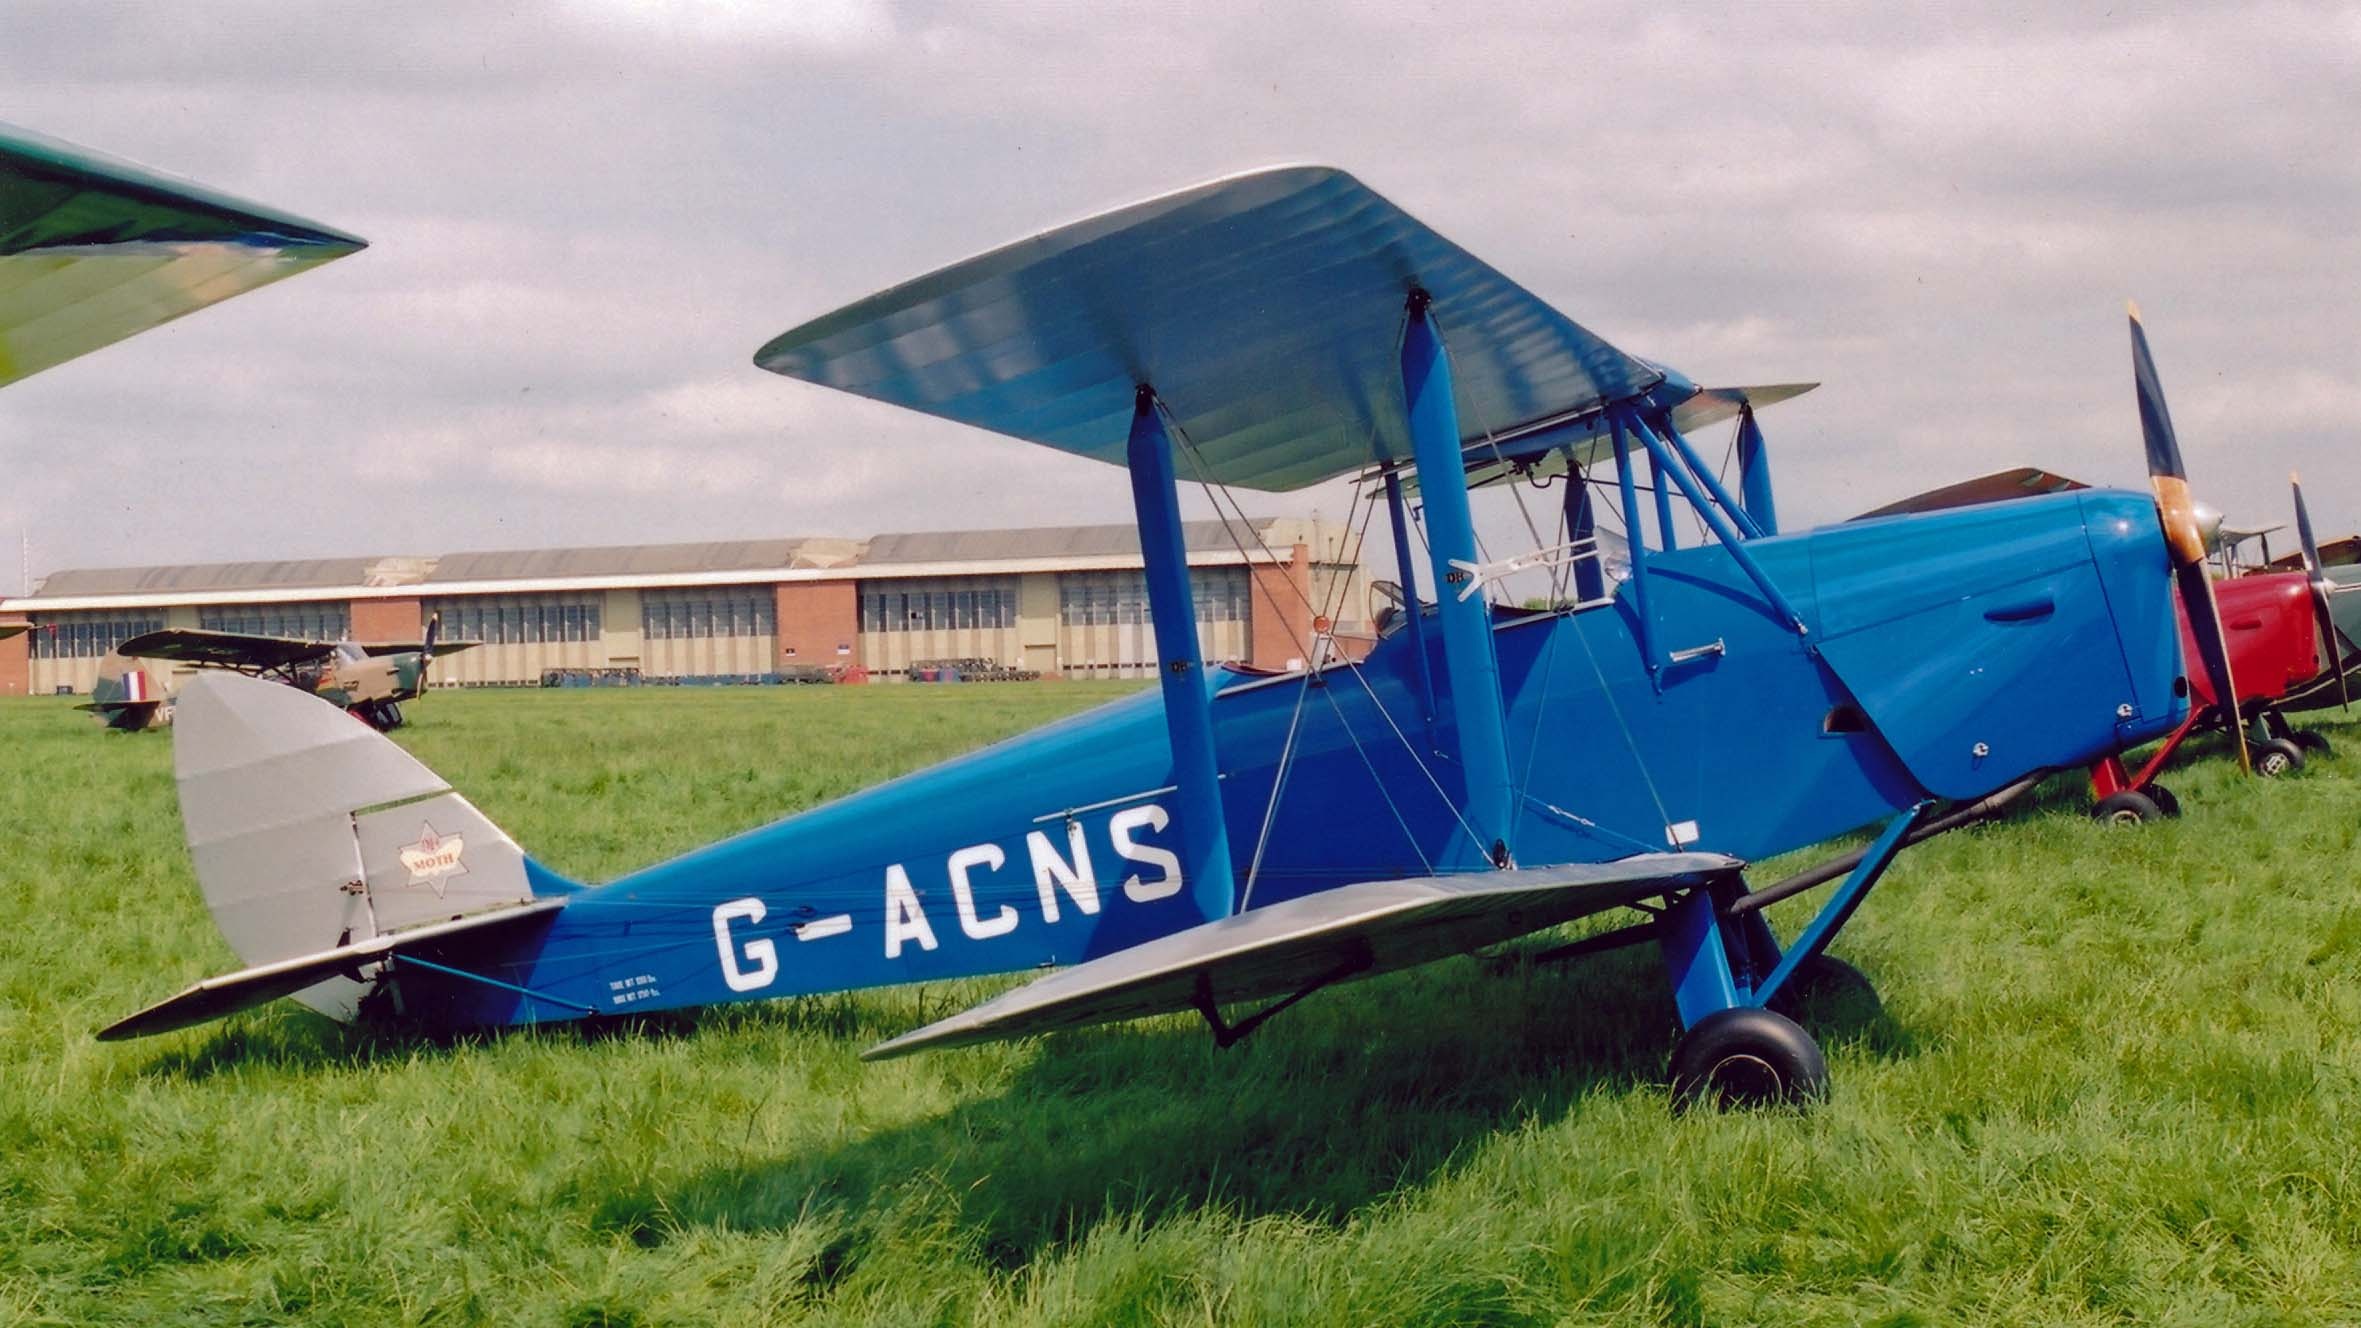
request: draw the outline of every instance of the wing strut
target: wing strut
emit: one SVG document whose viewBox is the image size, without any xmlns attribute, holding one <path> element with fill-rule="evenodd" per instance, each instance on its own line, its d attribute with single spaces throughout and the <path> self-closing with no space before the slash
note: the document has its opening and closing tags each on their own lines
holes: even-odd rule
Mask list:
<svg viewBox="0 0 2361 1328">
<path fill-rule="evenodd" d="M 1774 495 L 1766 456 L 1764 436 L 1757 423 L 1751 402 L 1740 406 L 1738 433 L 1735 444 L 1744 509 L 1761 533 L 1772 536 L 1778 532 Z"/>
<path fill-rule="evenodd" d="M 1422 714 L 1431 734 L 1437 713 L 1434 687 L 1427 648 L 1423 606 L 1417 588 L 1408 518 L 1398 469 L 1387 469 L 1384 478 L 1394 547 L 1403 594 L 1403 615 L 1423 707 Z"/>
<path fill-rule="evenodd" d="M 1211 695 L 1201 659 L 1178 500 L 1171 442 L 1152 386 L 1140 384 L 1136 391 L 1127 455 L 1158 659 L 1160 683 L 1174 765 L 1181 869 L 1201 916 L 1209 922 L 1230 916 L 1236 909 L 1234 869 L 1218 782 Z"/>
<path fill-rule="evenodd" d="M 1366 947 L 1355 947 L 1347 958 L 1295 990 L 1234 1023 L 1225 1021 L 1215 999 L 1210 970 L 1197 973 L 1192 996 L 1194 1007 L 1207 1024 L 1217 1048 L 1225 1050 L 1243 1040 L 1271 1018 L 1322 989 L 1357 976 L 1372 968 L 1375 960 Z"/>
<path fill-rule="evenodd" d="M 1512 786 L 1508 767 L 1502 695 L 1492 637 L 1489 602 L 1481 596 L 1458 596 L 1457 584 L 1473 574 L 1454 566 L 1479 561 L 1470 509 L 1450 361 L 1429 313 L 1430 298 L 1424 290 L 1411 292 L 1400 358 L 1403 390 L 1413 450 L 1421 475 L 1431 564 L 1444 640 L 1445 676 L 1443 682 L 1456 731 L 1457 754 L 1465 786 L 1465 822 L 1477 834 L 1476 859 L 1505 868 L 1512 860 Z"/>
</svg>

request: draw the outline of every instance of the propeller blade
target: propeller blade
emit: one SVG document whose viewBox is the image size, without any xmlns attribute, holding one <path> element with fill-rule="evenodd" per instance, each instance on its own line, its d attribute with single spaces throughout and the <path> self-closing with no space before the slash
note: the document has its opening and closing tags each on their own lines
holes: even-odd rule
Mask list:
<svg viewBox="0 0 2361 1328">
<path fill-rule="evenodd" d="M 422 648 L 419 666 L 419 689 L 422 697 L 426 689 L 428 675 L 434 656 L 435 647 L 441 633 L 441 620 L 439 610 L 429 616 L 423 636 Z"/>
<path fill-rule="evenodd" d="M 2325 574 L 2323 563 L 2301 490 L 2299 475 L 2291 471 L 2291 488 L 2304 565 L 2309 581 L 2321 645 L 2327 656 L 2329 668 L 2336 676 L 2341 708 L 2350 709 L 2350 698 L 2342 649 L 2331 606 L 2332 586 Z"/>
<path fill-rule="evenodd" d="M 2206 555 L 2186 477 L 2186 470 L 2136 303 L 2128 303 L 2136 392 L 2152 489 L 2158 504 L 2164 533 L 2177 565 L 2200 563 Z"/>
<path fill-rule="evenodd" d="M 2242 769 L 2250 773 L 2252 769 L 2224 632 L 2212 580 L 2202 563 L 2188 563 L 2175 568 L 2176 580 L 2206 674 L 2236 745 Z"/>
</svg>

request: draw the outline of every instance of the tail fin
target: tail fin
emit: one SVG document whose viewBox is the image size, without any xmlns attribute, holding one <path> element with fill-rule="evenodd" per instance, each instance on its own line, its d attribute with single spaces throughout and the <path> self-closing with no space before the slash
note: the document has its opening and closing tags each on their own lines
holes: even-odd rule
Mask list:
<svg viewBox="0 0 2361 1328">
<path fill-rule="evenodd" d="M 382 735 L 335 707 L 290 686 L 209 670 L 188 683 L 176 705 L 175 765 L 187 841 L 207 905 L 224 937 L 249 967 L 275 967 L 333 950 L 350 950 L 408 931 L 483 915 L 503 919 L 534 898 L 534 882 L 564 891 L 569 885 L 528 860 L 515 843 L 434 773 Z M 333 976 L 291 992 L 301 1002 L 338 1020 L 351 1020 L 367 987 L 350 976 Z"/>
</svg>

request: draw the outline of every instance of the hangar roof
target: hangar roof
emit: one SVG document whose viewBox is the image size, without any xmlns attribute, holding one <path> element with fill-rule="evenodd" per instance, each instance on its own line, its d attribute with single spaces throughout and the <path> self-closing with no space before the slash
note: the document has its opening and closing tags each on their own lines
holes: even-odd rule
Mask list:
<svg viewBox="0 0 2361 1328">
<path fill-rule="evenodd" d="M 860 539 L 821 537 L 449 553 L 439 556 L 393 556 L 70 570 L 52 573 L 28 596 L 0 600 L 0 610 L 17 612 L 481 594 L 855 579 L 865 574 L 903 577 L 1131 568 L 1141 564 L 1136 530 L 1128 524 L 1020 529 L 890 533 Z M 1217 519 L 1184 523 L 1191 563 L 1210 565 L 1283 559 L 1290 544 L 1339 534 L 1336 526 L 1293 518 L 1253 518 L 1245 554 Z"/>
</svg>

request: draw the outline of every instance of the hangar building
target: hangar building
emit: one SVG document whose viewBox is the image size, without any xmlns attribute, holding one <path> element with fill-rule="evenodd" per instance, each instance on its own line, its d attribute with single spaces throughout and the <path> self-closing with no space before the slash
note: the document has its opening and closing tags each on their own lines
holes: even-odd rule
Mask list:
<svg viewBox="0 0 2361 1328">
<path fill-rule="evenodd" d="M 429 613 L 441 612 L 446 636 L 485 643 L 437 663 L 438 684 L 534 684 L 550 669 L 636 669 L 649 678 L 760 674 L 799 664 L 860 666 L 875 680 L 903 679 L 915 660 L 978 658 L 1055 677 L 1142 677 L 1153 673 L 1154 652 L 1136 532 L 1126 525 L 628 546 L 56 571 L 27 596 L 0 600 L 0 621 L 30 621 L 33 630 L 0 641 L 0 695 L 89 691 L 104 653 L 128 637 L 167 626 L 339 639 L 416 640 Z M 1234 534 L 1219 521 L 1189 522 L 1186 533 L 1204 657 L 1280 669 L 1301 661 L 1316 617 L 1332 614 L 1339 637 L 1368 636 L 1369 586 L 1350 533 L 1339 525 L 1295 518 L 1258 518 Z"/>
</svg>

